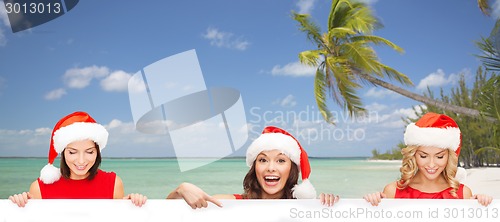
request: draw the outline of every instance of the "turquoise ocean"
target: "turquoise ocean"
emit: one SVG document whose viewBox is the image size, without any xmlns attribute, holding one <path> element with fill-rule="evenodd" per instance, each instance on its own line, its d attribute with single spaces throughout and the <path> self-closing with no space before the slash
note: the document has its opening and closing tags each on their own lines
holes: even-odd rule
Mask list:
<svg viewBox="0 0 500 222">
<path fill-rule="evenodd" d="M 154 159 L 105 159 L 101 162 L 101 169 L 107 171 L 114 171 L 122 179 L 126 193 L 141 193 L 152 199 L 163 199 L 182 182 L 189 182 L 197 185 L 209 194 L 225 194 L 242 193 L 242 181 L 248 170 L 244 158 L 222 159 L 199 168 L 184 172 L 180 172 L 176 158 Z M 371 161 L 366 158 L 310 158 L 312 172 L 310 178 L 318 193 L 333 193 L 345 198 L 361 198 L 365 194 L 382 190 L 385 185 L 397 179 L 399 175 L 400 162 Z M 40 170 L 47 162 L 47 158 L 0 158 L 0 199 L 6 199 L 10 195 L 29 190 L 29 186 L 39 175 Z M 59 165 L 59 159 L 55 159 L 55 166 Z"/>
</svg>

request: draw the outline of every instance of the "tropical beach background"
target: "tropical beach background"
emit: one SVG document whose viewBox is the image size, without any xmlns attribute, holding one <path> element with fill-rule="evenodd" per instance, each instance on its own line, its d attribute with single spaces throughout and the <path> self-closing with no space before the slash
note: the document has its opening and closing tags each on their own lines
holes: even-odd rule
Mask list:
<svg viewBox="0 0 500 222">
<path fill-rule="evenodd" d="M 500 152 L 499 111 L 499 34 L 495 28 L 500 11 L 499 1 L 469 0 L 465 1 L 447 0 L 404 1 L 364 0 L 356 17 L 346 12 L 346 5 L 337 8 L 337 13 L 331 10 L 333 1 L 309 0 L 285 1 L 185 1 L 173 3 L 166 1 L 105 1 L 90 0 L 79 2 L 70 12 L 48 23 L 17 33 L 11 32 L 6 9 L 0 4 L 0 180 L 0 198 L 26 190 L 45 164 L 52 126 L 62 117 L 76 110 L 87 111 L 110 131 L 110 141 L 103 153 L 102 169 L 116 172 L 124 180 L 126 192 L 141 192 L 153 198 L 162 198 L 183 181 L 195 183 L 210 193 L 240 193 L 242 178 L 248 170 L 243 159 L 247 147 L 266 125 L 276 125 L 286 129 L 298 138 L 311 157 L 312 171 L 311 179 L 319 192 L 337 193 L 346 198 L 360 198 L 363 194 L 380 190 L 398 177 L 398 157 L 405 125 L 427 111 L 446 113 L 457 121 L 463 133 L 463 141 L 460 164 L 469 170 L 468 182 L 475 193 L 486 193 L 498 198 Z M 136 131 L 128 95 L 128 81 L 134 73 L 160 59 L 196 48 L 206 87 L 225 86 L 238 89 L 243 99 L 249 131 L 248 141 L 228 157 L 192 171 L 179 172 L 171 135 L 148 135 Z M 192 134 L 193 138 L 204 137 L 203 130 Z M 185 90 L 173 83 L 164 87 Z M 352 26 L 343 26 L 342 21 L 351 21 Z M 371 15 L 378 17 L 380 22 L 376 24 Z M 343 49 L 334 54 L 328 49 Z"/>
<path fill-rule="evenodd" d="M 201 168 L 181 173 L 178 169 L 177 160 L 173 159 L 104 159 L 102 169 L 116 172 L 123 180 L 126 193 L 142 193 L 152 199 L 163 199 L 182 182 L 188 182 L 198 185 L 209 194 L 230 194 L 242 192 L 242 183 L 244 176 L 248 171 L 244 158 L 233 158 L 220 160 Z M 312 173 L 310 179 L 318 193 L 333 193 L 345 198 L 361 198 L 366 194 L 378 191 L 382 191 L 384 186 L 399 177 L 400 161 L 377 161 L 364 158 L 311 158 Z M 38 158 L 0 158 L 0 180 L 3 184 L 0 188 L 0 199 L 4 199 L 13 194 L 27 191 L 30 185 L 39 175 L 39 169 L 46 164 L 46 160 Z M 491 195 L 495 198 L 500 198 L 500 191 L 498 187 L 500 180 L 500 168 L 476 168 L 468 170 L 468 178 L 465 182 L 475 194 L 480 193 Z"/>
</svg>

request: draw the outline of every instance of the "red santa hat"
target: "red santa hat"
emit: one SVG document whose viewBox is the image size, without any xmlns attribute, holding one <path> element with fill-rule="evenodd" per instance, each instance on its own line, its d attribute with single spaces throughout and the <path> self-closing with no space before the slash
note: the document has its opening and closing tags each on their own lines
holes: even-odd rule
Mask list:
<svg viewBox="0 0 500 222">
<path fill-rule="evenodd" d="M 429 146 L 453 150 L 458 158 L 461 148 L 461 133 L 457 124 L 453 119 L 446 115 L 429 112 L 424 115 L 416 122 L 408 125 L 404 134 L 404 140 L 406 145 L 425 146 Z M 455 177 L 459 182 L 465 180 L 466 174 L 465 169 L 458 167 Z"/>
<path fill-rule="evenodd" d="M 88 114 L 84 112 L 75 112 L 64 117 L 56 123 L 52 133 L 48 158 L 48 164 L 41 169 L 40 180 L 47 185 L 53 183 L 59 179 L 61 175 L 60 169 L 54 166 L 53 163 L 58 154 L 62 152 L 66 147 L 69 144 L 75 141 L 79 141 L 89 139 L 95 142 L 99 145 L 100 150 L 104 149 L 107 143 L 108 137 L 108 133 L 104 126 L 99 124 Z"/>
<path fill-rule="evenodd" d="M 284 130 L 273 126 L 268 126 L 263 131 L 261 135 L 255 140 L 252 143 L 247 150 L 246 157 L 247 166 L 251 167 L 257 157 L 262 151 L 279 150 L 288 157 L 299 167 L 302 177 L 302 184 L 296 184 L 292 190 L 293 197 L 299 199 L 312 199 L 316 198 L 316 191 L 315 189 L 308 179 L 311 172 L 311 170 L 307 154 L 298 141 L 290 134 Z"/>
</svg>

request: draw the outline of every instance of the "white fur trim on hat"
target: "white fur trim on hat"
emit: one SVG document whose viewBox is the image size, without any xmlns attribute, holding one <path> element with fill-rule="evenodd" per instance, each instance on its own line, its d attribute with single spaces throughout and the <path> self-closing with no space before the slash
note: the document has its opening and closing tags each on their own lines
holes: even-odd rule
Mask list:
<svg viewBox="0 0 500 222">
<path fill-rule="evenodd" d="M 61 176 L 61 173 L 59 168 L 55 167 L 51 164 L 48 164 L 44 166 L 40 172 L 40 180 L 45 184 L 51 184 L 59 180 Z"/>
<path fill-rule="evenodd" d="M 247 150 L 246 157 L 247 166 L 251 167 L 256 158 L 262 151 L 279 150 L 289 158 L 296 164 L 300 167 L 300 155 L 301 153 L 300 148 L 296 140 L 289 136 L 281 133 L 264 133 L 259 136 L 256 140 L 254 140 Z"/>
<path fill-rule="evenodd" d="M 416 123 L 410 123 L 407 127 L 404 136 L 404 140 L 406 145 L 426 146 L 431 146 L 441 148 L 449 148 L 456 152 L 460 144 L 460 131 L 458 127 L 437 128 L 429 127 L 419 127 L 414 124 Z"/>
<path fill-rule="evenodd" d="M 292 189 L 292 196 L 297 199 L 314 199 L 318 196 L 317 195 L 316 191 L 314 187 L 310 182 L 309 179 L 304 179 L 301 184 L 296 184 Z"/>
<path fill-rule="evenodd" d="M 79 141 L 88 139 L 92 140 L 98 144 L 101 151 L 106 146 L 108 138 L 108 131 L 101 125 L 97 123 L 81 122 L 75 122 L 75 123 L 62 127 L 55 132 L 53 137 L 55 152 L 60 153 L 65 149 L 67 145 L 75 141 Z"/>
</svg>

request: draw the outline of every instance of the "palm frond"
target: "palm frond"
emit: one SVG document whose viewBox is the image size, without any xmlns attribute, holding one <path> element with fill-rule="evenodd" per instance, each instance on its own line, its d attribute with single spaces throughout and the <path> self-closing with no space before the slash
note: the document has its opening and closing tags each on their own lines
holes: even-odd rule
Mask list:
<svg viewBox="0 0 500 222">
<path fill-rule="evenodd" d="M 336 93 L 339 93 L 342 99 L 337 101 L 344 109 L 348 111 L 349 115 L 352 116 L 360 114 L 366 111 L 362 103 L 361 98 L 357 94 L 356 88 L 357 89 L 361 87 L 356 81 L 356 76 L 353 75 L 349 65 L 345 64 L 339 64 L 334 62 L 336 58 L 332 57 L 328 57 L 326 61 L 326 69 L 331 70 L 335 81 L 334 89 Z"/>
<path fill-rule="evenodd" d="M 294 20 L 295 20 L 300 23 L 299 24 L 299 30 L 306 33 L 308 39 L 319 46 L 320 46 L 324 45 L 321 40 L 321 36 L 320 31 L 321 33 L 319 26 L 310 20 L 310 16 L 306 14 L 299 14 L 295 12 L 292 12 Z"/>
<path fill-rule="evenodd" d="M 372 33 L 372 31 L 383 26 L 379 22 L 377 18 L 373 16 L 371 9 L 361 2 L 353 3 L 353 7 L 348 11 L 351 17 L 343 26 L 351 28 L 359 33 L 368 34 Z"/>
<path fill-rule="evenodd" d="M 498 119 L 500 122 L 500 75 L 496 76 L 492 76 L 487 82 L 481 89 L 481 92 L 479 97 L 479 101 L 481 105 L 481 115 L 492 117 Z"/>
<path fill-rule="evenodd" d="M 343 27 L 344 22 L 346 17 L 347 17 L 348 10 L 351 6 L 351 5 L 350 1 L 346 0 L 333 0 L 332 3 L 328 20 L 328 30 L 330 30 L 337 27 Z"/>
<path fill-rule="evenodd" d="M 357 36 L 352 36 L 350 39 L 350 41 L 363 41 L 367 43 L 372 43 L 378 45 L 384 45 L 388 46 L 397 51 L 397 52 L 404 53 L 404 51 L 402 48 L 388 40 L 384 38 L 378 36 L 370 35 L 359 35 Z"/>
<path fill-rule="evenodd" d="M 339 38 L 339 39 L 344 38 L 349 35 L 355 35 L 356 33 L 355 31 L 349 28 L 343 27 L 335 27 L 337 28 L 330 29 L 327 33 L 328 39 Z"/>
<path fill-rule="evenodd" d="M 355 64 L 356 68 L 364 72 L 371 73 L 375 73 L 380 76 L 383 75 L 381 71 L 380 67 L 377 66 L 376 60 L 378 59 L 373 49 L 365 44 L 358 42 L 349 42 L 351 43 L 346 43 L 342 45 L 342 49 L 343 53 L 345 53 L 344 57 L 349 57 L 351 64 Z"/>
<path fill-rule="evenodd" d="M 327 96 L 326 91 L 327 90 L 326 83 L 326 78 L 325 74 L 322 70 L 321 68 L 317 68 L 314 84 L 314 89 L 315 99 L 319 110 L 323 117 L 325 121 L 331 124 L 335 125 L 335 119 L 334 121 L 331 113 L 326 103 Z"/>
<path fill-rule="evenodd" d="M 483 14 L 489 16 L 491 11 L 491 6 L 490 8 L 489 0 L 477 0 L 478 6 Z"/>
<path fill-rule="evenodd" d="M 476 46 L 483 52 L 483 55 L 475 55 L 480 58 L 483 63 L 483 64 L 487 70 L 491 70 L 496 71 L 500 70 L 500 52 L 498 52 L 496 47 L 494 47 L 490 40 L 491 39 L 482 38 L 482 41 L 478 42 L 476 42 Z"/>
<path fill-rule="evenodd" d="M 474 151 L 475 154 L 478 155 L 485 154 L 483 153 L 490 152 L 494 152 L 498 154 L 500 154 L 500 148 L 494 147 L 483 147 L 481 148 L 480 148 Z"/>
<path fill-rule="evenodd" d="M 409 77 L 402 73 L 386 65 L 381 63 L 378 61 L 376 61 L 376 62 L 380 68 L 381 67 L 385 74 L 385 76 L 389 78 L 390 79 L 394 79 L 400 83 L 404 84 L 402 85 L 413 86 L 413 82 L 409 79 Z"/>
<path fill-rule="evenodd" d="M 481 37 L 481 41 L 475 42 L 476 46 L 482 51 L 482 55 L 475 55 L 480 59 L 487 70 L 497 71 L 500 70 L 500 54 L 499 50 L 500 46 L 500 19 L 497 19 L 494 27 L 488 38 Z"/>
<path fill-rule="evenodd" d="M 304 51 L 299 53 L 298 58 L 299 56 L 299 61 L 303 64 L 310 66 L 317 67 L 320 62 L 319 63 L 320 56 L 320 52 L 321 54 L 323 50 L 307 50 L 309 51 Z"/>
</svg>

